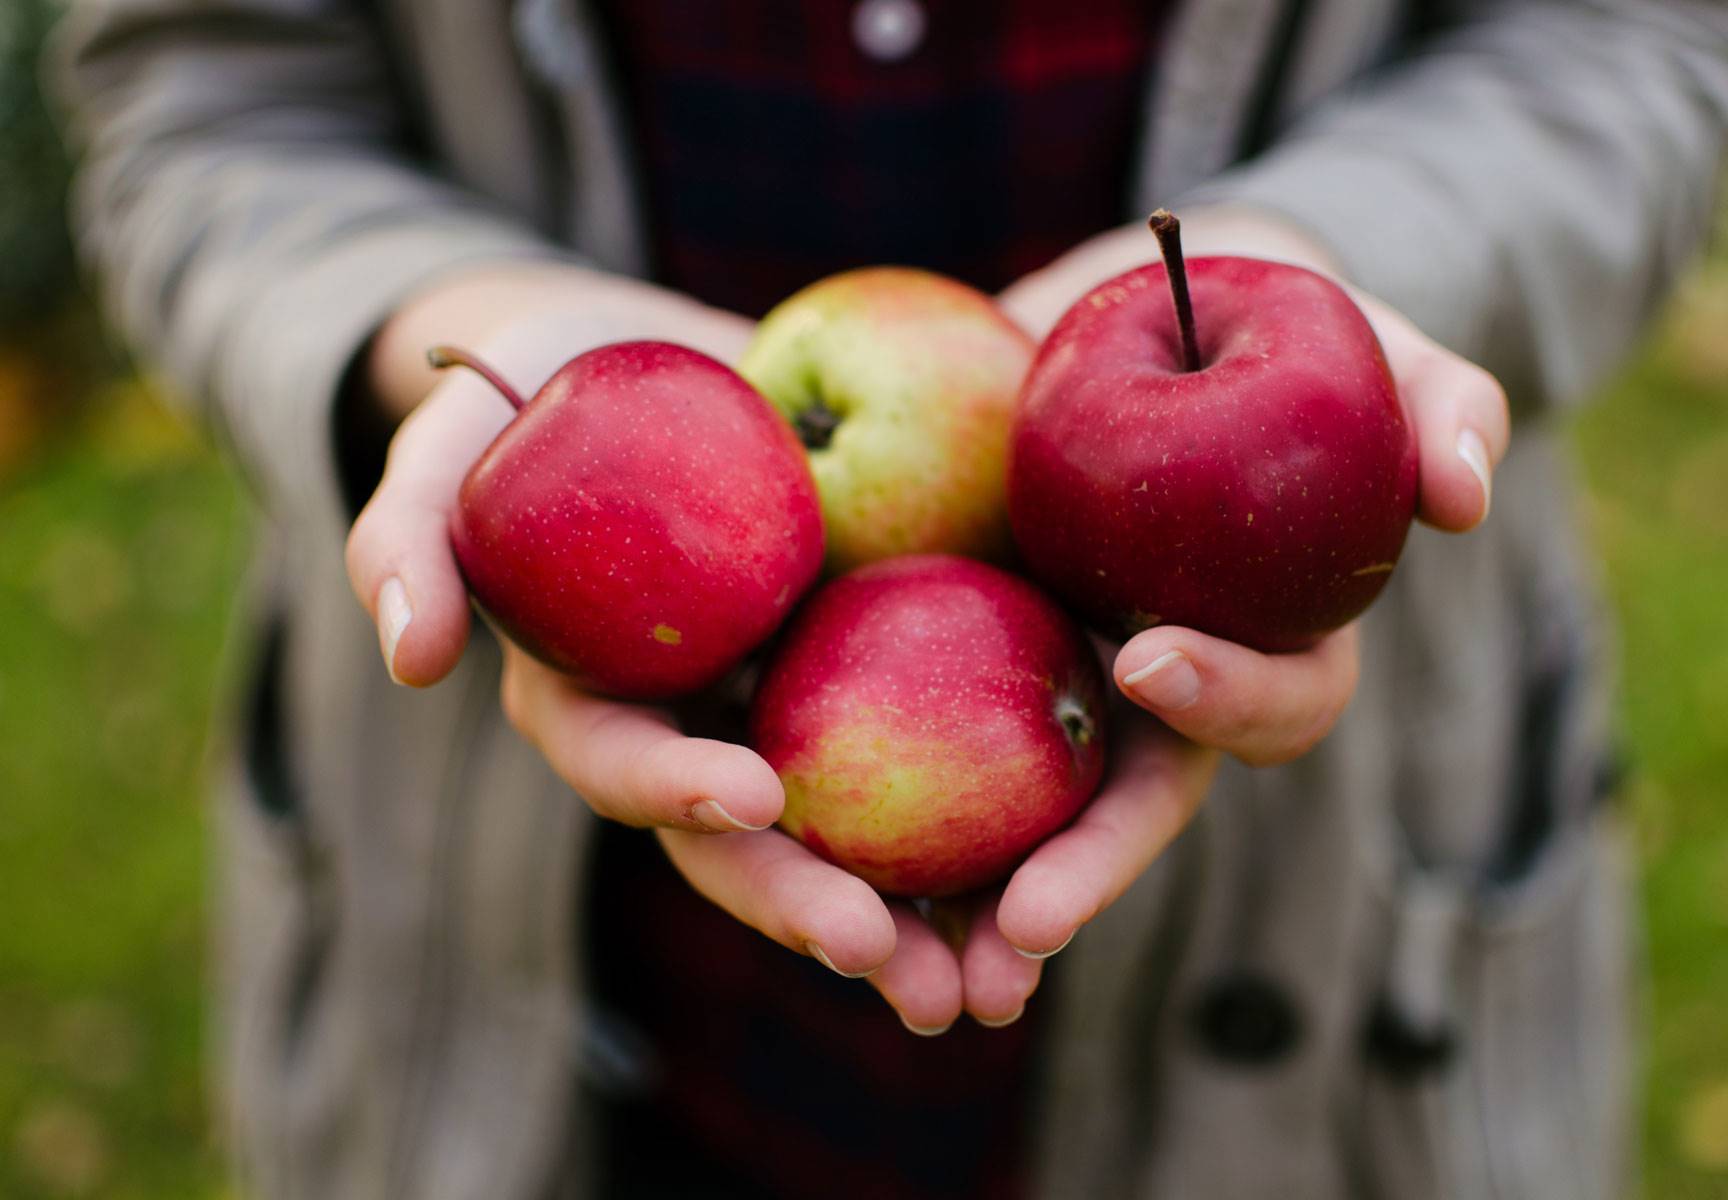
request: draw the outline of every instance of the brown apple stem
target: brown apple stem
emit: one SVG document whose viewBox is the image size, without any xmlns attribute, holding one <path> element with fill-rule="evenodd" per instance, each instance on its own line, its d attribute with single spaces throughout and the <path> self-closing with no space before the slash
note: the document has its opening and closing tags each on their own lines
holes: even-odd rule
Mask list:
<svg viewBox="0 0 1728 1200">
<path fill-rule="evenodd" d="M 1183 371 L 1190 372 L 1200 370 L 1202 365 L 1197 339 L 1194 316 L 1180 237 L 1180 221 L 1168 210 L 1160 208 L 1151 215 L 1148 224 L 1157 239 L 1166 270 L 1180 331 Z"/>
<path fill-rule="evenodd" d="M 439 345 L 431 348 L 427 354 L 427 360 L 433 368 L 441 370 L 457 366 L 465 367 L 477 373 L 497 390 L 519 412 L 526 403 L 522 396 L 488 364 L 465 350 L 447 345 Z"/>
</svg>

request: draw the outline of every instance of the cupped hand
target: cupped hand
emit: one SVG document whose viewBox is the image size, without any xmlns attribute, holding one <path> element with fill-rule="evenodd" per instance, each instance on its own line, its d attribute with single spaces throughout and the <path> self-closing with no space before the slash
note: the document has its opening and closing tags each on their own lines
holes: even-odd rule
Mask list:
<svg viewBox="0 0 1728 1200">
<path fill-rule="evenodd" d="M 674 865 L 704 896 L 785 946 L 815 956 L 842 974 L 866 977 L 914 1033 L 932 1035 L 945 1031 L 964 1011 L 984 1025 L 1001 1026 L 1018 1019 L 1041 977 L 1043 960 L 1067 944 L 1077 929 L 1120 896 L 1186 824 L 1206 792 L 1218 756 L 1150 721 L 1121 722 L 1105 784 L 1072 824 L 1035 850 L 1002 887 L 932 904 L 882 899 L 866 883 L 823 861 L 779 830 L 717 838 L 666 828 L 658 836 Z"/>
<path fill-rule="evenodd" d="M 1218 753 L 1186 739 L 1155 721 L 1119 719 L 1113 725 L 1110 770 L 1100 791 L 1070 826 L 1035 849 L 1001 889 L 974 900 L 960 959 L 965 1010 L 984 1025 L 1002 1025 L 1017 1019 L 1041 979 L 1043 961 L 1066 947 L 1080 929 L 1119 898 L 1183 830 L 1205 797 L 1218 763 Z"/>
<path fill-rule="evenodd" d="M 1188 255 L 1231 254 L 1289 261 L 1340 279 L 1375 328 L 1417 442 L 1419 461 L 1417 517 L 1437 529 L 1462 533 L 1482 522 L 1490 508 L 1492 471 L 1506 451 L 1510 430 L 1506 395 L 1491 374 L 1425 337 L 1410 321 L 1378 299 L 1350 287 L 1330 253 L 1299 228 L 1268 213 L 1238 208 L 1202 208 L 1181 212 L 1183 239 Z M 1352 627 L 1336 632 L 1305 653 L 1269 656 L 1184 628 L 1158 627 L 1139 634 L 1122 647 L 1113 673 L 1124 694 L 1177 732 L 1203 745 L 1230 752 L 1252 765 L 1276 764 L 1300 756 L 1326 735 L 1347 704 L 1357 676 L 1357 640 Z M 1106 233 L 1012 285 L 999 302 L 1035 336 L 1043 337 L 1072 303 L 1097 283 L 1159 257 L 1155 238 L 1137 224 Z"/>
<path fill-rule="evenodd" d="M 378 335 L 367 367 L 373 393 L 388 412 L 406 415 L 392 442 L 383 479 L 350 532 L 346 559 L 355 593 L 377 625 L 385 666 L 401 684 L 429 687 L 456 667 L 470 632 L 470 603 L 450 546 L 448 530 L 459 487 L 470 465 L 513 414 L 490 386 L 466 371 L 434 376 L 424 365 L 425 348 L 444 341 L 462 345 L 485 359 L 516 389 L 528 395 L 570 357 L 596 345 L 639 337 L 671 340 L 733 362 L 751 335 L 749 322 L 656 289 L 571 268 L 504 268 L 458 281 L 411 304 Z M 771 826 L 783 809 L 784 793 L 773 770 L 749 749 L 718 737 L 687 737 L 686 726 L 724 730 L 740 699 L 717 692 L 680 705 L 680 712 L 598 698 L 504 639 L 500 703 L 513 726 L 599 816 L 659 831 L 671 860 L 704 896 L 774 940 L 850 976 L 869 974 L 910 1021 L 932 1021 L 931 987 L 947 987 L 947 976 L 928 962 L 946 947 L 919 938 L 921 924 L 908 907 L 890 906 L 865 883 L 818 858 Z"/>
<path fill-rule="evenodd" d="M 1221 752 L 1257 766 L 1285 763 L 1307 752 L 1331 730 L 1353 694 L 1358 672 L 1358 635 L 1353 623 L 1301 653 L 1268 655 L 1187 628 L 1157 627 L 1135 636 L 1114 655 L 1113 674 L 1121 695 L 1156 718 L 1116 722 L 1111 773 L 1100 793 L 1071 826 L 1035 850 L 1000 892 L 976 901 L 957 953 L 964 1008 L 987 1025 L 1014 1019 L 1038 984 L 1041 960 L 1065 946 L 1079 929 L 1121 895 L 1183 828 L 1201 803 Z M 1503 390 L 1489 373 L 1435 343 L 1382 301 L 1351 290 L 1378 335 L 1419 444 L 1418 518 L 1439 529 L 1462 533 L 1481 523 L 1490 509 L 1492 469 L 1506 451 L 1510 419 Z M 1102 236 L 1007 289 L 999 302 L 1036 337 L 1042 338 L 1075 300 L 1099 282 L 1157 257 L 1156 242 L 1136 226 Z M 1238 254 L 1292 261 L 1337 277 L 1337 263 L 1301 231 L 1265 214 L 1238 210 L 1183 212 L 1184 237 L 1190 254 Z"/>
<path fill-rule="evenodd" d="M 671 862 L 703 896 L 764 935 L 849 977 L 867 977 L 916 1032 L 934 1033 L 951 1023 L 962 1007 L 961 969 L 955 951 L 911 904 L 885 900 L 864 882 L 821 859 L 772 826 L 785 802 L 779 779 L 758 755 L 731 740 L 740 698 L 718 691 L 680 704 L 677 711 L 599 698 L 504 639 L 500 700 L 509 722 L 598 816 L 656 830 Z M 354 591 L 377 625 L 385 666 L 401 684 L 429 687 L 455 668 L 470 634 L 470 603 L 449 542 L 450 521 L 462 479 L 480 452 L 510 420 L 513 412 L 487 383 L 465 370 L 433 375 L 423 363 L 427 346 L 450 342 L 475 352 L 520 393 L 529 394 L 573 355 L 606 342 L 651 336 L 688 345 L 733 362 L 752 332 L 745 320 L 658 290 L 573 269 L 535 267 L 480 275 L 427 295 L 396 317 L 377 337 L 367 368 L 373 392 L 387 412 L 406 415 L 392 442 L 383 478 L 350 533 L 346 557 Z"/>
<path fill-rule="evenodd" d="M 501 267 L 458 278 L 411 301 L 376 335 L 365 368 L 370 396 L 388 416 L 402 421 L 391 443 L 383 477 L 349 533 L 346 558 L 352 587 L 378 628 L 385 665 L 399 683 L 427 687 L 445 676 L 459 660 L 469 632 L 469 602 L 449 540 L 450 522 L 462 480 L 478 456 L 513 416 L 513 410 L 488 383 L 465 369 L 438 374 L 427 363 L 427 349 L 445 342 L 475 352 L 521 394 L 530 396 L 570 358 L 602 344 L 639 339 L 671 340 L 731 362 L 749 341 L 749 321 L 655 287 L 578 268 L 535 264 Z"/>
</svg>

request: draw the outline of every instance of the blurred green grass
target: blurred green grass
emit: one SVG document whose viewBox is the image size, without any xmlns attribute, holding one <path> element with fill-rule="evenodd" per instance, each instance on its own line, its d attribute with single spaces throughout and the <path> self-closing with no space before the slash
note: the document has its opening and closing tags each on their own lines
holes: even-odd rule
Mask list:
<svg viewBox="0 0 1728 1200">
<path fill-rule="evenodd" d="M 44 372 L 37 338 L 0 343 L 0 904 L 0 1196 L 198 1197 L 223 1194 L 202 1062 L 207 840 L 202 781 L 205 743 L 245 557 L 249 519 L 239 488 L 206 446 L 162 411 L 138 383 L 89 371 L 71 381 Z M 1651 974 L 1645 1121 L 1645 1195 L 1665 1200 L 1728 1196 L 1728 622 L 1728 256 L 1718 254 L 1685 290 L 1643 354 L 1574 425 L 1590 526 L 1605 559 L 1609 595 L 1622 624 L 1623 720 L 1636 769 L 1627 797 L 1638 828 Z M 33 393 L 74 412 L 38 429 Z"/>
<path fill-rule="evenodd" d="M 0 929 L 0 1196 L 198 1197 L 217 1194 L 220 1176 L 212 1146 L 202 1053 L 206 832 L 201 766 L 218 668 L 246 551 L 246 514 L 232 479 L 203 445 L 168 417 L 137 384 L 105 384 L 39 447 L 40 456 L 0 482 Z M 0 388 L 25 386 L 15 345 Z"/>
<path fill-rule="evenodd" d="M 1607 590 L 1620 625 L 1623 727 L 1635 763 L 1627 800 L 1636 823 L 1650 973 L 1644 1133 L 1645 1195 L 1655 1200 L 1728 1197 L 1728 258 L 1718 237 L 1718 249 L 1678 297 L 1643 355 L 1574 424 L 1575 443 L 1585 478 L 1588 526 L 1606 565 Z"/>
</svg>

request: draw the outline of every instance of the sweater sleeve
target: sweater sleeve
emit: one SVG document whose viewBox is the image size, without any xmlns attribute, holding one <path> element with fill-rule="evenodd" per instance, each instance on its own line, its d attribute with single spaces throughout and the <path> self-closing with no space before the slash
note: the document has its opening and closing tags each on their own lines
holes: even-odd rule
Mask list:
<svg viewBox="0 0 1728 1200">
<path fill-rule="evenodd" d="M 80 0 L 62 25 L 50 67 L 82 160 L 74 187 L 74 229 L 82 254 L 98 275 L 108 311 L 128 340 L 166 373 L 171 393 L 194 405 L 232 450 L 269 509 L 287 519 L 340 520 L 332 430 L 334 400 L 350 361 L 396 305 L 441 273 L 472 262 L 564 254 L 529 228 L 448 184 L 412 157 L 384 54 L 356 5 L 339 0 Z"/>
<path fill-rule="evenodd" d="M 1185 202 L 1229 202 L 1276 212 L 1309 229 L 1335 252 L 1355 282 L 1403 311 L 1433 336 L 1498 374 L 1519 411 L 1577 400 L 1614 367 L 1710 231 L 1728 131 L 1728 5 L 1718 0 L 1503 0 L 1473 4 L 1473 14 L 1372 78 L 1299 118 L 1268 151 L 1201 186 Z"/>
</svg>

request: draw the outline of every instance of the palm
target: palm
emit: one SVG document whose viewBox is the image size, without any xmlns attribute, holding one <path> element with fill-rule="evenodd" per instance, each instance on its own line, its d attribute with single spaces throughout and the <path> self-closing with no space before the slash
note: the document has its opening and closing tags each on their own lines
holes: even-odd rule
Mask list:
<svg viewBox="0 0 1728 1200">
<path fill-rule="evenodd" d="M 1011 1021 L 1037 986 L 1044 957 L 1126 890 L 1183 827 L 1202 800 L 1221 751 L 1254 765 L 1289 761 L 1322 739 L 1350 699 L 1357 669 L 1355 628 L 1346 627 L 1303 653 L 1269 656 L 1186 629 L 1158 627 L 1137 635 L 1114 657 L 1113 676 L 1124 701 L 1115 724 L 1109 772 L 1100 792 L 1069 827 L 1035 850 L 1000 889 L 931 907 L 887 900 L 775 829 L 785 796 L 769 764 L 736 741 L 737 698 L 686 705 L 676 713 L 604 701 L 507 645 L 502 700 L 512 722 L 598 816 L 656 829 L 672 862 L 703 895 L 768 937 L 850 975 L 864 975 L 918 1032 L 939 1032 L 966 1010 L 987 1024 Z M 448 512 L 465 469 L 508 413 L 471 380 L 442 383 L 398 433 L 384 480 L 349 537 L 349 567 L 356 594 L 378 623 L 386 660 L 399 680 L 423 686 L 442 678 L 459 659 L 470 623 L 467 596 L 447 543 Z M 404 358 L 390 347 L 461 338 L 460 327 L 489 322 L 496 331 L 474 347 L 530 385 L 584 345 L 627 337 L 666 337 L 731 360 L 750 337 L 747 321 L 641 285 L 605 280 L 580 270 L 543 268 L 430 299 L 386 328 L 374 357 L 388 363 Z M 1420 516 L 1441 529 L 1468 530 L 1487 513 L 1489 468 L 1506 449 L 1505 397 L 1486 373 L 1432 343 L 1388 307 L 1362 296 L 1409 412 L 1421 451 Z M 1012 288 L 1003 303 L 1037 333 L 1090 285 L 1148 258 L 1143 237 L 1100 238 Z M 1251 215 L 1186 221 L 1195 246 L 1326 264 L 1299 235 Z M 406 408 L 422 395 L 409 371 L 399 390 Z M 527 308 L 500 327 L 500 297 Z"/>
<path fill-rule="evenodd" d="M 937 1032 L 951 1024 L 963 1010 L 986 1024 L 1003 1024 L 1017 1016 L 1040 981 L 1042 958 L 1060 948 L 1079 927 L 1116 899 L 1181 830 L 1206 792 L 1217 757 L 1125 703 L 1118 703 L 1110 768 L 1099 793 L 1068 828 L 1040 846 L 1001 887 L 934 904 L 885 899 L 776 829 L 717 838 L 675 830 L 659 832 L 669 859 L 697 890 L 742 920 L 793 949 L 818 956 L 846 975 L 865 975 L 915 1032 Z"/>
</svg>

